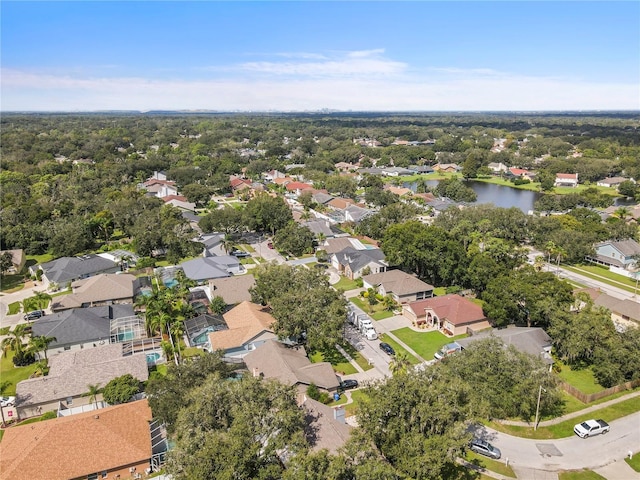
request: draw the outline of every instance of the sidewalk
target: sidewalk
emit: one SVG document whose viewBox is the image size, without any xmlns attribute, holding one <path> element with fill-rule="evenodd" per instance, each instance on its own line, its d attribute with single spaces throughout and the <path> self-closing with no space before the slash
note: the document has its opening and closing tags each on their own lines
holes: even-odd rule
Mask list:
<svg viewBox="0 0 640 480">
<path fill-rule="evenodd" d="M 553 419 L 539 422 L 538 426 L 547 426 L 554 425 L 573 418 L 602 409 L 602 408 L 622 402 L 626 400 L 640 396 L 640 390 L 622 396 L 615 399 L 600 403 L 575 412 L 570 413 Z M 498 423 L 509 425 L 531 427 L 534 425 L 530 422 L 503 420 L 498 420 Z"/>
</svg>

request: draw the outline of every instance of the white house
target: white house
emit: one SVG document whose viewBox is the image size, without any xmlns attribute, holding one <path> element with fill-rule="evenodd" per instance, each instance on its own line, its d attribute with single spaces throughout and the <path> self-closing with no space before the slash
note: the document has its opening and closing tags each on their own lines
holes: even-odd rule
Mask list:
<svg viewBox="0 0 640 480">
<path fill-rule="evenodd" d="M 558 187 L 562 186 L 563 187 L 578 187 L 578 173 L 573 174 L 563 173 L 557 173 L 555 181 L 554 186 Z"/>
</svg>

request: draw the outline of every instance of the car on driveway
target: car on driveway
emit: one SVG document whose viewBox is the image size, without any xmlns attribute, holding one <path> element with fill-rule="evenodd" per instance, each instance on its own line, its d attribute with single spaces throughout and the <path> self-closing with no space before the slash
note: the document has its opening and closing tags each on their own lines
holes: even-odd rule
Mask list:
<svg viewBox="0 0 640 480">
<path fill-rule="evenodd" d="M 340 387 L 339 385 L 340 390 L 347 390 L 357 388 L 359 387 L 359 384 L 357 380 L 353 379 L 347 379 L 340 382 Z"/>
<path fill-rule="evenodd" d="M 608 423 L 601 419 L 596 420 L 592 419 L 575 425 L 574 427 L 574 431 L 579 437 L 584 438 L 601 434 L 605 434 L 609 432 L 610 428 Z"/>
<path fill-rule="evenodd" d="M 23 317 L 25 321 L 29 321 L 38 319 L 44 316 L 44 311 L 42 310 L 34 310 L 36 311 L 27 312 Z"/>
<path fill-rule="evenodd" d="M 251 256 L 251 254 L 247 252 L 239 250 L 235 250 L 231 252 L 231 256 L 232 255 L 238 258 L 246 258 Z"/>
<path fill-rule="evenodd" d="M 2 396 L 4 397 L 0 397 L 0 407 L 4 407 L 13 406 L 15 403 L 15 397 L 13 396 Z"/>
<path fill-rule="evenodd" d="M 479 439 L 474 439 L 470 442 L 469 447 L 473 452 L 495 459 L 500 459 L 501 455 L 500 450 L 489 443 L 483 440 Z"/>
<path fill-rule="evenodd" d="M 387 354 L 391 356 L 394 355 L 395 355 L 395 351 L 392 346 L 385 342 L 381 342 L 379 346 L 380 349 Z"/>
</svg>

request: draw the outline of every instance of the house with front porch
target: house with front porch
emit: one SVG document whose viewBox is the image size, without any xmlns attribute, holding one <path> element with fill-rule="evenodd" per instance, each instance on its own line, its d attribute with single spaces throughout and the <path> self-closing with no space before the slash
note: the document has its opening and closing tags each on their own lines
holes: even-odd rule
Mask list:
<svg viewBox="0 0 640 480">
<path fill-rule="evenodd" d="M 578 173 L 571 174 L 567 173 L 557 173 L 555 179 L 554 186 L 559 187 L 574 187 L 574 188 L 578 186 Z"/>
<path fill-rule="evenodd" d="M 396 302 L 403 304 L 423 299 L 432 297 L 433 293 L 434 287 L 422 281 L 415 276 L 404 272 L 400 270 L 388 270 L 383 272 L 370 274 L 362 277 L 363 281 L 363 285 L 365 289 L 374 288 L 380 295 L 385 296 L 389 293 Z"/>
<path fill-rule="evenodd" d="M 419 301 L 411 302 L 403 306 L 402 314 L 416 326 L 423 326 L 427 328 L 435 328 L 448 335 L 459 335 L 467 333 L 469 329 L 473 331 L 479 331 L 491 327 L 481 307 L 466 298 L 456 294 L 447 295 L 434 297 Z"/>
<path fill-rule="evenodd" d="M 595 250 L 595 257 L 587 257 L 587 260 L 611 267 L 615 267 L 629 272 L 637 267 L 640 263 L 636 258 L 640 255 L 640 244 L 632 239 L 627 239 L 618 241 L 610 240 L 599 243 L 594 246 Z"/>
</svg>

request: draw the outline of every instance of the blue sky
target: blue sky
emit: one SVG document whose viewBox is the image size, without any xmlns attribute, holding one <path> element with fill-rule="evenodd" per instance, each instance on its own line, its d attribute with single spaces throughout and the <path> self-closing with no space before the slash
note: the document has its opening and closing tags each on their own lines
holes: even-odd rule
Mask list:
<svg viewBox="0 0 640 480">
<path fill-rule="evenodd" d="M 1 110 L 62 110 L 75 111 L 121 109 L 312 110 L 324 108 L 346 110 L 540 110 L 640 109 L 640 2 L 515 2 L 165 2 L 34 2 L 2 0 L 1 7 Z"/>
</svg>

